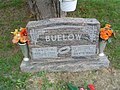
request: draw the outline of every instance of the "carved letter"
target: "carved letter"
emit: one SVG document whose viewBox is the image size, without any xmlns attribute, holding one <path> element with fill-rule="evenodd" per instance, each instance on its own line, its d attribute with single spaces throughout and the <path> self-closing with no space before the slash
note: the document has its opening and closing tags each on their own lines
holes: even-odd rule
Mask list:
<svg viewBox="0 0 120 90">
<path fill-rule="evenodd" d="M 81 35 L 79 34 L 75 34 L 76 40 L 80 40 L 81 39 Z"/>
<path fill-rule="evenodd" d="M 51 35 L 51 39 L 52 41 L 56 41 L 56 35 Z"/>
<path fill-rule="evenodd" d="M 67 40 L 64 34 L 63 36 L 63 41 L 66 41 Z"/>
<path fill-rule="evenodd" d="M 47 42 L 50 41 L 50 36 L 46 36 L 45 38 Z"/>
<path fill-rule="evenodd" d="M 71 34 L 68 36 L 68 40 L 74 40 L 74 36 L 75 35 Z"/>
<path fill-rule="evenodd" d="M 62 35 L 57 35 L 58 41 L 62 41 Z"/>
</svg>

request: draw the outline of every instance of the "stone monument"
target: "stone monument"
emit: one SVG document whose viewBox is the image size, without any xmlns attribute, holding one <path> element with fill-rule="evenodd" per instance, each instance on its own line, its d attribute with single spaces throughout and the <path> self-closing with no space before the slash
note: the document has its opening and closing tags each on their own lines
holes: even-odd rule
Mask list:
<svg viewBox="0 0 120 90">
<path fill-rule="evenodd" d="M 99 34 L 100 24 L 96 19 L 92 18 L 51 18 L 53 19 L 49 19 L 37 21 L 30 21 L 27 25 L 27 30 L 29 37 L 30 41 L 29 46 L 29 53 L 30 59 L 28 62 L 22 61 L 21 68 L 22 71 L 34 72 L 42 70 L 51 71 L 70 71 L 72 72 L 89 70 L 96 69 L 104 68 L 109 66 L 109 61 L 106 55 L 101 57 L 97 54 L 99 54 Z"/>
</svg>

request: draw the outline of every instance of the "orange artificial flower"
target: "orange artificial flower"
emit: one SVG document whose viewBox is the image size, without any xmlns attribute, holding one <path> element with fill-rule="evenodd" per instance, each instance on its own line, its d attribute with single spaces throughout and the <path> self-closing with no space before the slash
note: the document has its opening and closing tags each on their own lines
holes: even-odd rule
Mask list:
<svg viewBox="0 0 120 90">
<path fill-rule="evenodd" d="M 106 32 L 108 36 L 110 36 L 114 33 L 113 32 L 112 30 L 107 30 L 107 32 Z"/>
<path fill-rule="evenodd" d="M 100 33 L 105 32 L 105 30 L 106 29 L 102 28 L 100 29 Z"/>
<path fill-rule="evenodd" d="M 105 28 L 106 27 L 110 28 L 112 26 L 109 24 L 105 24 Z"/>
<path fill-rule="evenodd" d="M 14 35 L 12 42 L 15 43 L 24 43 L 28 42 L 28 38 L 26 30 L 26 28 L 20 28 L 19 32 L 18 29 L 14 29 L 16 30 L 14 32 L 10 32 Z"/>
<path fill-rule="evenodd" d="M 17 43 L 20 39 L 21 38 L 21 34 L 19 32 L 16 34 L 12 33 L 16 36 L 14 36 L 12 41 L 13 43 Z"/>
<path fill-rule="evenodd" d="M 101 34 L 100 37 L 105 40 L 106 40 L 110 37 L 109 36 L 105 34 Z"/>
<path fill-rule="evenodd" d="M 20 28 L 20 33 L 24 35 L 27 35 L 26 28 Z"/>
<path fill-rule="evenodd" d="M 18 36 L 14 36 L 13 40 L 11 41 L 14 43 L 16 43 L 20 40 L 16 37 Z"/>
<path fill-rule="evenodd" d="M 106 40 L 111 36 L 112 36 L 113 32 L 110 27 L 112 27 L 108 24 L 106 24 L 105 27 L 100 29 L 100 37 L 101 39 Z"/>
<path fill-rule="evenodd" d="M 24 43 L 28 41 L 28 37 L 27 36 L 23 36 L 20 38 L 20 42 Z"/>
</svg>

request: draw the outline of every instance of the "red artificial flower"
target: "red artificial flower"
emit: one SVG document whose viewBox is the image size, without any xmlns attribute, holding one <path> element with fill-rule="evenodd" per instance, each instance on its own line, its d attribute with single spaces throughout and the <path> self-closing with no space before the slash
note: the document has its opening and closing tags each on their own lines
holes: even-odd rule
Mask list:
<svg viewBox="0 0 120 90">
<path fill-rule="evenodd" d="M 20 28 L 20 33 L 24 35 L 27 35 L 26 28 Z"/>
<path fill-rule="evenodd" d="M 19 43 L 17 42 L 22 43 L 28 43 L 29 42 L 26 30 L 26 28 L 20 28 L 19 30 L 17 29 L 16 28 L 14 32 L 10 32 L 14 35 L 12 42 L 15 43 Z"/>
<path fill-rule="evenodd" d="M 88 84 L 88 86 L 89 90 L 94 90 L 94 85 L 92 84 Z"/>
</svg>

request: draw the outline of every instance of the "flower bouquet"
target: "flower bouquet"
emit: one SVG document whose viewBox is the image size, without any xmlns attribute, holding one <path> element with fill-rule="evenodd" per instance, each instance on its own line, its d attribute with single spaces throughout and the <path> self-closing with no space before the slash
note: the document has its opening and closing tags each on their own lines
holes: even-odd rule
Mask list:
<svg viewBox="0 0 120 90">
<path fill-rule="evenodd" d="M 100 29 L 100 42 L 99 47 L 100 51 L 99 56 L 104 56 L 104 50 L 106 46 L 107 40 L 110 44 L 113 34 L 114 36 L 113 31 L 111 28 L 111 25 L 107 24 L 106 23 L 105 27 Z"/>
<path fill-rule="evenodd" d="M 78 87 L 70 83 L 67 83 L 68 89 L 71 90 L 95 90 L 95 88 L 93 84 L 90 84 L 84 83 L 84 87 Z"/>
<path fill-rule="evenodd" d="M 19 30 L 17 29 L 16 28 L 14 32 L 10 32 L 14 35 L 12 41 L 13 43 L 17 43 L 20 47 L 24 56 L 24 61 L 29 61 L 29 57 L 28 46 L 28 41 L 29 43 L 28 36 L 26 30 L 26 28 L 20 28 Z"/>
</svg>

